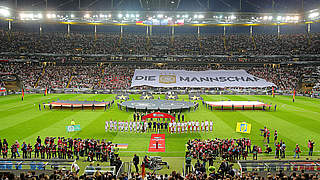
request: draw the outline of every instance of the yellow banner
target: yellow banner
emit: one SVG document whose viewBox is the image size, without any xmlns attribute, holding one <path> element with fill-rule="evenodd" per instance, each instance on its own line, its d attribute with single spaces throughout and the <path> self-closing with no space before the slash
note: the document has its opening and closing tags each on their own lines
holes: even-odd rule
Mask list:
<svg viewBox="0 0 320 180">
<path fill-rule="evenodd" d="M 250 134 L 251 130 L 251 124 L 244 122 L 239 122 L 237 123 L 236 132 L 242 133 L 246 133 Z"/>
</svg>

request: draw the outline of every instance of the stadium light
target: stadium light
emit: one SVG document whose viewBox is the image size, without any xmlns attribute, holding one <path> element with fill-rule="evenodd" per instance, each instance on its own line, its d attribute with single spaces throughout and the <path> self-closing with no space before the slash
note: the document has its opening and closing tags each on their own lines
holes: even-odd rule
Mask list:
<svg viewBox="0 0 320 180">
<path fill-rule="evenodd" d="M 318 17 L 319 16 L 319 12 L 313 12 L 315 13 L 311 13 L 309 16 L 309 18 L 313 19 L 314 18 Z"/>
<path fill-rule="evenodd" d="M 74 14 L 71 14 L 71 18 L 74 18 L 75 17 Z"/>
<path fill-rule="evenodd" d="M 34 19 L 34 15 L 31 13 L 28 14 L 22 13 L 21 12 L 20 17 L 22 20 L 28 19 L 32 19 L 30 20 Z"/>
<path fill-rule="evenodd" d="M 40 13 L 37 15 L 38 19 L 42 19 L 43 17 L 41 13 Z"/>
<path fill-rule="evenodd" d="M 56 14 L 47 14 L 47 18 L 50 19 L 56 18 Z"/>
<path fill-rule="evenodd" d="M 177 15 L 177 18 L 180 18 L 180 15 Z"/>
<path fill-rule="evenodd" d="M 138 18 L 141 16 L 138 14 L 135 15 L 137 19 Z"/>
<path fill-rule="evenodd" d="M 197 13 L 196 15 L 195 13 L 194 18 L 197 19 L 198 17 Z"/>
<path fill-rule="evenodd" d="M 128 14 L 126 14 L 126 18 L 129 18 L 131 16 Z"/>
<path fill-rule="evenodd" d="M 198 15 L 199 20 L 200 19 L 203 19 L 204 17 L 204 15 L 200 14 L 202 15 Z"/>
<path fill-rule="evenodd" d="M 10 11 L 7 9 L 4 8 L 0 9 L 0 14 L 5 17 L 11 16 L 10 15 Z"/>
<path fill-rule="evenodd" d="M 122 14 L 118 14 L 118 18 L 122 18 L 124 16 Z"/>
<path fill-rule="evenodd" d="M 277 19 L 279 21 L 283 20 L 282 19 L 282 16 L 278 16 Z"/>
<path fill-rule="evenodd" d="M 232 15 L 231 15 L 230 19 L 232 20 L 236 19 L 236 16 Z"/>
<path fill-rule="evenodd" d="M 85 13 L 84 18 L 90 18 L 90 14 L 86 14 Z"/>
<path fill-rule="evenodd" d="M 158 14 L 157 17 L 159 18 L 163 18 L 163 14 Z"/>
</svg>

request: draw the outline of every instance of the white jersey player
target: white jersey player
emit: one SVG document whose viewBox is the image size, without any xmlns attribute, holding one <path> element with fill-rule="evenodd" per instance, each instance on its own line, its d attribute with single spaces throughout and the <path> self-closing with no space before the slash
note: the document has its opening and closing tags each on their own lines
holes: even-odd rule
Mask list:
<svg viewBox="0 0 320 180">
<path fill-rule="evenodd" d="M 188 131 L 188 123 L 186 122 L 184 123 L 185 129 L 186 134 Z"/>
<path fill-rule="evenodd" d="M 114 121 L 114 131 L 117 131 L 117 121 Z"/>
<path fill-rule="evenodd" d="M 207 119 L 205 122 L 205 131 L 209 131 L 209 123 Z"/>
<path fill-rule="evenodd" d="M 125 121 L 125 131 L 128 132 L 128 121 Z"/>
<path fill-rule="evenodd" d="M 180 126 L 181 128 L 181 133 L 184 133 L 185 128 L 184 123 L 183 121 Z"/>
<path fill-rule="evenodd" d="M 192 132 L 195 132 L 196 130 L 196 124 L 193 120 L 192 122 Z"/>
<path fill-rule="evenodd" d="M 196 131 L 200 131 L 199 122 L 197 119 L 196 124 Z"/>
<path fill-rule="evenodd" d="M 204 131 L 205 129 L 205 124 L 202 120 L 201 125 L 201 131 Z"/>
<path fill-rule="evenodd" d="M 146 122 L 144 122 L 144 132 L 147 132 L 148 127 L 148 123 Z"/>
<path fill-rule="evenodd" d="M 109 126 L 108 127 L 109 123 L 108 121 L 105 121 L 105 130 L 107 133 Z"/>
<path fill-rule="evenodd" d="M 132 127 L 132 121 L 130 121 L 129 124 L 129 129 L 131 133 L 133 129 L 132 130 L 133 125 Z"/>
<path fill-rule="evenodd" d="M 135 120 L 133 123 L 133 128 L 134 132 L 137 132 L 137 128 L 136 124 L 137 124 Z"/>
<path fill-rule="evenodd" d="M 210 124 L 210 131 L 213 131 L 213 121 L 210 121 L 209 126 Z"/>
<path fill-rule="evenodd" d="M 114 130 L 113 129 L 113 125 L 114 125 L 112 120 L 110 120 L 110 131 Z"/>
<path fill-rule="evenodd" d="M 176 122 L 173 122 L 173 131 L 175 134 L 177 130 L 177 126 Z"/>
</svg>

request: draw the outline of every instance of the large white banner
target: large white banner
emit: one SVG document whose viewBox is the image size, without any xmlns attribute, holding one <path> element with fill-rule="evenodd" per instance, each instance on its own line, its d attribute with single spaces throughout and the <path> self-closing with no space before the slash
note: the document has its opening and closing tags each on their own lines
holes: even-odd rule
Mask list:
<svg viewBox="0 0 320 180">
<path fill-rule="evenodd" d="M 132 80 L 131 87 L 141 86 L 162 87 L 205 87 L 209 88 L 216 87 L 222 88 L 227 87 L 267 87 L 276 86 L 276 85 L 263 79 L 259 78 L 247 73 L 245 70 L 219 70 L 197 71 L 173 70 L 142 69 L 136 69 Z"/>
</svg>

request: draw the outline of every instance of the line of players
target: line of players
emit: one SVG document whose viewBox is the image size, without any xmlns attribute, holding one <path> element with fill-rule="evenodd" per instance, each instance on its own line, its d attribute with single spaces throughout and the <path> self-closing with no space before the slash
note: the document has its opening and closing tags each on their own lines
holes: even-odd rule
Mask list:
<svg viewBox="0 0 320 180">
<path fill-rule="evenodd" d="M 105 122 L 105 131 L 107 132 L 109 131 L 128 132 L 142 133 L 143 132 L 155 132 L 166 131 L 170 133 L 186 133 L 206 131 L 213 131 L 213 121 L 208 121 L 208 120 L 200 122 L 198 120 L 196 121 L 189 121 L 181 122 L 169 121 L 169 123 L 166 121 L 162 122 L 158 121 L 121 121 L 111 120 Z"/>
</svg>

